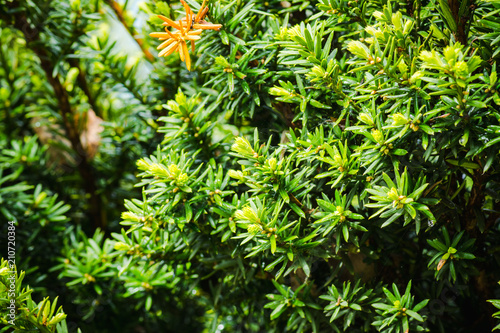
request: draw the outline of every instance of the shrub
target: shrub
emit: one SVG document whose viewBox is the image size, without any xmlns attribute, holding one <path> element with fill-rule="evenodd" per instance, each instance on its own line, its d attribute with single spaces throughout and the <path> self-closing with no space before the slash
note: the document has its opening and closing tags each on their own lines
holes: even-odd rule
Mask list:
<svg viewBox="0 0 500 333">
<path fill-rule="evenodd" d="M 61 250 L 58 264 L 52 268 L 68 286 L 68 295 L 85 309 L 78 324 L 85 330 L 98 331 L 139 328 L 165 331 L 348 332 L 483 331 L 495 328 L 493 305 L 498 307 L 498 247 L 500 208 L 500 101 L 496 67 L 500 54 L 498 33 L 500 1 L 295 1 L 254 1 L 246 3 L 241 1 L 175 2 L 146 2 L 141 9 L 152 16 L 145 30 L 152 38 L 137 39 L 146 60 L 155 63 L 148 82 L 139 85 L 137 67 L 127 68 L 124 57 L 113 55 L 113 44 L 104 39 L 82 37 L 96 17 L 100 1 L 85 2 L 81 32 L 82 53 L 102 57 L 102 62 L 87 60 L 94 86 L 119 90 L 116 95 L 134 101 L 127 114 L 139 120 L 133 125 L 116 115 L 105 120 L 123 121 L 121 138 L 103 131 L 102 138 L 104 147 L 127 147 L 136 154 L 122 157 L 125 164 L 137 159 L 137 186 L 143 195 L 135 197 L 126 184 L 125 212 L 121 213 L 121 231 L 111 224 L 109 237 L 98 231 L 91 237 L 75 228 Z M 120 164 L 105 165 L 116 153 L 101 150 L 97 158 L 88 162 L 101 172 L 103 192 L 123 182 L 107 184 L 105 180 Z M 37 6 L 27 1 L 22 8 L 0 2 L 15 14 L 3 24 L 17 24 Z M 106 1 L 133 35 L 137 32 L 132 18 L 115 1 Z M 68 62 L 61 62 L 52 72 L 70 78 Z M 155 59 L 148 49 L 161 43 L 166 57 Z M 55 2 L 70 13 L 81 13 L 78 8 Z M 203 20 L 197 15 L 207 3 L 209 10 Z M 42 59 L 41 48 L 30 47 Z M 110 133 L 118 129 L 108 124 Z"/>
</svg>

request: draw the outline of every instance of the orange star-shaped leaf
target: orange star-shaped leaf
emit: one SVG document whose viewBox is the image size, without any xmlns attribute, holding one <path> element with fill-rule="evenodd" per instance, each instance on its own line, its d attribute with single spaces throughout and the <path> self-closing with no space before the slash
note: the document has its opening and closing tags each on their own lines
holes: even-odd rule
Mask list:
<svg viewBox="0 0 500 333">
<path fill-rule="evenodd" d="M 167 56 L 175 52 L 179 52 L 181 61 L 186 62 L 186 66 L 190 71 L 191 61 L 187 46 L 187 40 L 191 41 L 191 48 L 194 53 L 195 47 L 195 41 L 200 39 L 201 30 L 218 30 L 223 26 L 220 24 L 212 24 L 205 21 L 203 19 L 208 12 L 208 7 L 205 6 L 207 0 L 204 0 L 200 9 L 196 16 L 184 0 L 181 0 L 185 10 L 186 16 L 178 21 L 172 20 L 162 15 L 158 15 L 159 18 L 164 21 L 165 32 L 156 32 L 150 33 L 150 36 L 156 38 L 163 42 L 156 49 L 161 50 L 157 56 Z M 170 26 L 178 31 L 170 32 L 168 29 Z M 195 30 L 190 30 L 194 28 Z"/>
</svg>

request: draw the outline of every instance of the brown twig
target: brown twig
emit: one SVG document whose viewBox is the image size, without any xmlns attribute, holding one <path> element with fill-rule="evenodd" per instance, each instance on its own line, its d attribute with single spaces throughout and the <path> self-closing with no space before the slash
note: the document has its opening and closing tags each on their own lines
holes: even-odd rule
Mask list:
<svg viewBox="0 0 500 333">
<path fill-rule="evenodd" d="M 302 204 L 293 194 L 289 194 L 290 197 L 295 204 L 297 204 L 302 210 L 303 205 Z"/>
<path fill-rule="evenodd" d="M 457 26 L 457 31 L 453 32 L 456 39 L 458 41 L 463 45 L 467 46 L 469 45 L 468 40 L 468 31 L 469 21 L 473 18 L 475 6 L 474 5 L 474 1 L 468 1 L 467 8 L 465 12 L 461 17 L 460 13 L 460 9 L 462 2 L 468 0 L 460 0 L 462 1 L 454 0 L 448 0 L 449 6 Z"/>
<path fill-rule="evenodd" d="M 127 24 L 124 16 L 123 11 L 119 4 L 113 0 L 105 0 L 112 9 L 116 15 L 118 19 L 134 39 L 137 43 L 143 52 L 148 61 L 152 62 L 155 58 L 151 53 L 146 47 L 142 38 L 136 37 L 137 33 L 134 27 Z"/>
<path fill-rule="evenodd" d="M 23 33 L 28 47 L 35 53 L 40 60 L 41 67 L 44 71 L 57 99 L 59 109 L 63 122 L 64 129 L 73 149 L 77 155 L 77 168 L 82 178 L 84 189 L 88 196 L 89 212 L 91 218 L 96 228 L 104 228 L 105 226 L 102 210 L 102 205 L 99 197 L 97 193 L 97 188 L 91 166 L 89 163 L 87 154 L 81 143 L 80 136 L 72 119 L 74 116 L 74 111 L 72 110 L 68 95 L 60 81 L 59 75 L 53 76 L 54 69 L 54 65 L 51 61 L 47 50 L 41 46 L 40 39 L 39 30 L 35 28 L 29 23 L 25 12 L 17 11 L 12 17 L 15 27 Z M 15 2 L 10 5 L 15 6 Z"/>
</svg>

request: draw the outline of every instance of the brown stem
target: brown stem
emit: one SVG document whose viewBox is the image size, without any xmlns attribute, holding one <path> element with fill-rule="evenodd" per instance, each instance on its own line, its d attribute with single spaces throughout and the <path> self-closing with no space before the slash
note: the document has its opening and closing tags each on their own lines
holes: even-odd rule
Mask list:
<svg viewBox="0 0 500 333">
<path fill-rule="evenodd" d="M 314 210 L 309 210 L 305 207 L 304 206 L 293 194 L 289 193 L 289 196 L 292 202 L 293 202 L 297 205 L 298 205 L 300 209 L 304 212 L 307 217 L 308 215 L 308 220 L 310 213 Z"/>
<path fill-rule="evenodd" d="M 89 213 L 95 228 L 104 228 L 105 226 L 101 202 L 97 192 L 96 184 L 92 170 L 88 160 L 87 154 L 80 140 L 80 136 L 72 119 L 74 116 L 74 112 L 71 107 L 68 94 L 61 83 L 58 75 L 53 76 L 54 66 L 50 60 L 47 50 L 41 46 L 40 39 L 39 30 L 32 27 L 27 18 L 25 12 L 16 12 L 13 16 L 14 26 L 23 33 L 28 46 L 37 56 L 40 60 L 41 67 L 44 71 L 57 99 L 59 109 L 63 122 L 64 129 L 73 149 L 77 155 L 77 168 L 82 178 L 84 189 L 88 196 Z M 17 4 L 11 3 L 12 8 Z"/>
<path fill-rule="evenodd" d="M 293 202 L 299 206 L 301 208 L 303 207 L 302 203 L 292 194 L 289 194 L 289 195 Z"/>
<path fill-rule="evenodd" d="M 465 46 L 468 46 L 468 33 L 467 35 L 469 22 L 471 20 L 473 15 L 474 1 L 466 0 L 447 0 L 454 19 L 456 23 L 457 29 L 454 33 L 455 39 Z M 460 9 L 462 1 L 468 1 L 467 5 L 466 3 L 467 8 L 463 16 L 460 16 Z"/>
<path fill-rule="evenodd" d="M 118 19 L 134 39 L 137 43 L 143 52 L 148 61 L 152 62 L 153 60 L 154 62 L 154 57 L 151 53 L 146 47 L 144 43 L 144 39 L 136 37 L 137 33 L 134 27 L 127 24 L 127 23 L 124 17 L 122 8 L 120 6 L 116 1 L 112 0 L 106 0 L 106 1 L 111 8 L 112 8 Z"/>
<path fill-rule="evenodd" d="M 76 59 L 75 58 L 71 58 L 67 60 L 72 68 L 73 67 L 78 68 L 79 72 L 78 76 L 77 77 L 77 81 L 79 86 L 87 97 L 88 101 L 88 102 L 97 116 L 102 117 L 102 113 L 95 100 L 89 88 L 83 68 L 80 66 L 80 62 Z"/>
</svg>

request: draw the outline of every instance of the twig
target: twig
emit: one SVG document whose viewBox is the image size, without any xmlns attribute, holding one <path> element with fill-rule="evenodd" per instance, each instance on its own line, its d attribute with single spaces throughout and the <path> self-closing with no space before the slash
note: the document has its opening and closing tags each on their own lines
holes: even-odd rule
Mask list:
<svg viewBox="0 0 500 333">
<path fill-rule="evenodd" d="M 81 176 L 85 192 L 88 194 L 89 213 L 95 228 L 105 228 L 104 218 L 102 214 L 102 205 L 99 197 L 97 193 L 97 188 L 91 166 L 89 163 L 87 154 L 81 143 L 80 136 L 74 123 L 70 120 L 74 113 L 71 107 L 68 94 L 60 82 L 59 75 L 53 76 L 54 66 L 50 59 L 48 52 L 40 43 L 40 37 L 38 29 L 32 27 L 29 23 L 25 12 L 17 11 L 13 15 L 14 25 L 19 31 L 23 32 L 27 45 L 37 56 L 40 60 L 40 64 L 46 75 L 47 79 L 52 87 L 57 100 L 65 131 L 73 149 L 80 159 L 77 162 L 77 168 Z M 15 7 L 15 2 L 10 5 Z"/>
<path fill-rule="evenodd" d="M 137 33 L 134 27 L 127 24 L 127 23 L 124 17 L 122 8 L 120 6 L 116 1 L 112 0 L 105 0 L 112 9 L 116 15 L 118 19 L 134 39 L 137 43 L 143 52 L 148 61 L 150 62 L 154 61 L 154 57 L 149 50 L 145 47 L 143 39 L 141 38 L 136 37 Z"/>
</svg>

